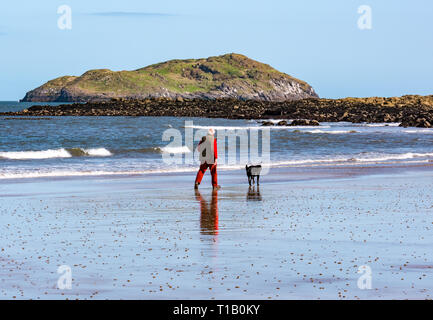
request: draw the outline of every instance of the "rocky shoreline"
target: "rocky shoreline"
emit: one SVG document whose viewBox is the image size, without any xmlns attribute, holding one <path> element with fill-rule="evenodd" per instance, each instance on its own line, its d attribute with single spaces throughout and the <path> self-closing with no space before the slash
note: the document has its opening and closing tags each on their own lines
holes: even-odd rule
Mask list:
<svg viewBox="0 0 433 320">
<path fill-rule="evenodd" d="M 312 98 L 283 102 L 268 101 L 228 99 L 216 99 L 212 100 L 200 99 L 182 99 L 157 98 L 141 100 L 115 99 L 104 102 L 96 102 L 78 103 L 55 106 L 33 106 L 28 109 L 18 112 L 10 112 L 0 113 L 0 116 L 24 116 L 28 117 L 37 116 L 164 116 L 242 119 L 304 119 L 322 122 L 331 122 L 344 121 L 356 123 L 366 122 L 371 123 L 384 123 L 401 122 L 401 126 L 433 128 L 433 95 L 429 96 L 409 96 L 386 98 L 377 97 L 367 98 L 326 99 Z"/>
</svg>

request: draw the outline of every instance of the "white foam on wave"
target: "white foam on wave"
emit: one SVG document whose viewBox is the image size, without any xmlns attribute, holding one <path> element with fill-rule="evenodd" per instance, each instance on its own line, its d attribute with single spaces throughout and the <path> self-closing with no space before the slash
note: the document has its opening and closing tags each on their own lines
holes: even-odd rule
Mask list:
<svg viewBox="0 0 433 320">
<path fill-rule="evenodd" d="M 367 124 L 363 124 L 360 126 L 371 127 L 397 127 L 401 124 L 399 123 L 365 123 Z"/>
<path fill-rule="evenodd" d="M 285 126 L 279 127 L 281 126 L 274 127 L 277 128 L 294 129 L 315 129 L 319 126 L 304 126 L 301 125 L 297 126 Z M 320 128 L 331 128 L 331 126 L 321 125 L 320 124 Z"/>
<path fill-rule="evenodd" d="M 185 128 L 191 128 L 196 129 L 207 130 L 211 128 L 218 131 L 219 130 L 241 130 L 256 129 L 254 130 L 260 129 L 269 128 L 271 127 L 253 126 L 206 126 L 196 125 L 193 125 L 189 126 L 185 126 Z"/>
<path fill-rule="evenodd" d="M 52 150 L 52 149 L 40 151 L 28 151 L 6 152 L 0 152 L 0 158 L 10 159 L 17 160 L 38 159 L 61 158 L 67 158 L 72 157 L 71 154 L 65 149 L 64 148 L 60 149 Z"/>
<path fill-rule="evenodd" d="M 57 158 L 69 158 L 73 156 L 69 151 L 64 148 L 58 149 L 52 149 L 37 151 L 22 151 L 0 152 L 0 158 L 8 159 L 13 160 L 35 160 Z M 110 151 L 104 148 L 95 148 L 93 149 L 80 149 L 85 155 L 90 156 L 97 156 L 102 157 L 107 156 L 111 156 L 112 154 Z"/>
<path fill-rule="evenodd" d="M 326 163 L 335 163 L 351 161 L 351 159 L 349 158 L 331 158 L 329 159 L 312 159 L 296 160 L 278 161 L 270 163 L 262 163 L 263 166 L 267 166 L 271 167 L 276 166 L 299 165 L 315 164 Z"/>
<path fill-rule="evenodd" d="M 287 129 L 291 130 L 300 129 L 308 129 L 317 128 L 317 126 L 263 126 L 259 125 L 255 126 L 207 126 L 193 125 L 191 126 L 185 126 L 185 128 L 190 128 L 206 130 L 212 128 L 216 130 L 254 130 L 275 129 Z M 330 126 L 319 126 L 322 128 L 330 128 Z"/>
<path fill-rule="evenodd" d="M 367 153 L 363 155 L 353 156 L 342 156 L 330 158 L 307 159 L 297 160 L 287 160 L 277 161 L 269 163 L 262 163 L 262 165 L 272 167 L 272 166 L 303 165 L 322 164 L 329 163 L 327 164 L 355 163 L 360 162 L 364 163 L 373 162 L 383 162 L 395 160 L 404 160 L 424 158 L 428 158 L 433 157 L 433 153 L 416 153 L 408 152 L 410 153 L 398 154 L 387 154 Z M 428 159 L 421 161 L 424 162 L 430 161 Z"/>
<path fill-rule="evenodd" d="M 100 156 L 104 157 L 107 156 L 111 156 L 112 154 L 110 151 L 104 148 L 96 148 L 92 149 L 85 149 L 83 150 L 87 155 L 92 156 Z"/>
<path fill-rule="evenodd" d="M 403 130 L 404 133 L 422 133 L 433 134 L 433 129 L 420 129 L 416 130 Z"/>
<path fill-rule="evenodd" d="M 394 160 L 402 160 L 418 158 L 427 157 L 433 157 L 433 153 L 416 153 L 408 152 L 410 153 L 398 154 L 387 154 L 374 156 L 374 155 L 365 157 L 355 158 L 356 161 L 365 162 L 385 161 Z"/>
<path fill-rule="evenodd" d="M 303 131 L 299 131 L 302 132 L 315 134 L 319 133 L 320 134 L 343 134 L 358 133 L 357 131 L 353 130 L 331 130 L 327 131 L 318 129 L 317 130 Z"/>
<path fill-rule="evenodd" d="M 261 165 L 265 167 L 280 167 L 285 166 L 302 167 L 326 165 L 350 165 L 374 163 L 388 163 L 393 160 L 402 163 L 407 163 L 430 162 L 433 157 L 433 153 L 417 153 L 411 152 L 399 154 L 391 154 L 369 153 L 367 152 L 356 155 L 344 155 L 326 158 L 321 158 L 280 160 L 269 162 L 262 162 Z M 75 170 L 71 169 L 33 170 L 11 170 L 13 171 L 0 170 L 0 180 L 9 179 L 37 178 L 87 176 L 131 175 L 160 174 L 180 173 L 193 172 L 197 170 L 198 164 L 195 166 L 187 166 L 173 167 L 169 166 L 157 168 L 148 168 L 129 170 L 119 168 L 119 170 L 83 170 L 79 168 Z M 217 167 L 221 170 L 237 170 L 245 168 L 245 164 L 221 164 Z"/>
<path fill-rule="evenodd" d="M 171 147 L 165 146 L 167 147 L 158 148 L 156 148 L 160 150 L 164 153 L 176 154 L 187 153 L 191 152 L 191 151 L 187 146 Z"/>
</svg>

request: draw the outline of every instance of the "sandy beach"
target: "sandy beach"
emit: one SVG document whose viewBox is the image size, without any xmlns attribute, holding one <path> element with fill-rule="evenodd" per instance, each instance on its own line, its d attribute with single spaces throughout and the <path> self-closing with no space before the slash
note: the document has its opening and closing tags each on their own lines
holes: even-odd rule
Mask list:
<svg viewBox="0 0 433 320">
<path fill-rule="evenodd" d="M 389 165 L 380 167 L 341 166 L 297 168 L 272 168 L 269 175 L 262 177 L 260 188 L 249 189 L 244 171 L 220 171 L 221 190 L 214 194 L 210 187 L 210 175 L 206 174 L 198 194 L 192 189 L 195 172 L 172 174 L 2 180 L 0 184 L 0 247 L 1 299 L 322 299 L 431 299 L 433 292 L 433 182 L 433 167 L 428 165 L 405 167 Z M 72 289 L 59 289 L 57 268 L 62 265 L 68 265 L 72 271 Z M 358 286 L 358 268 L 364 264 L 372 269 L 372 288 L 361 290 Z"/>
</svg>

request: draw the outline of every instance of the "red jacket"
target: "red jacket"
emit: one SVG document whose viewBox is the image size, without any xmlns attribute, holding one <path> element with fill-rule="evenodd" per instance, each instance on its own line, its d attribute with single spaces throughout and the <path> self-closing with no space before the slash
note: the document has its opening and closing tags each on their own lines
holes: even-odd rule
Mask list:
<svg viewBox="0 0 433 320">
<path fill-rule="evenodd" d="M 214 159 L 216 160 L 218 158 L 217 147 L 217 139 L 214 139 Z"/>
</svg>

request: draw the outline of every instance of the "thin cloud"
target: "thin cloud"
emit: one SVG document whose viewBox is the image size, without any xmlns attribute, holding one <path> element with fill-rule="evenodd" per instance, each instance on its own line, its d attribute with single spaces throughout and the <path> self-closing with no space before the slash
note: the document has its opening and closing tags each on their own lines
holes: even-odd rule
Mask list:
<svg viewBox="0 0 433 320">
<path fill-rule="evenodd" d="M 120 12 L 98 12 L 90 13 L 90 15 L 98 16 L 115 17 L 164 17 L 175 16 L 172 14 L 163 13 L 145 12 L 124 12 L 118 11 Z"/>
</svg>

